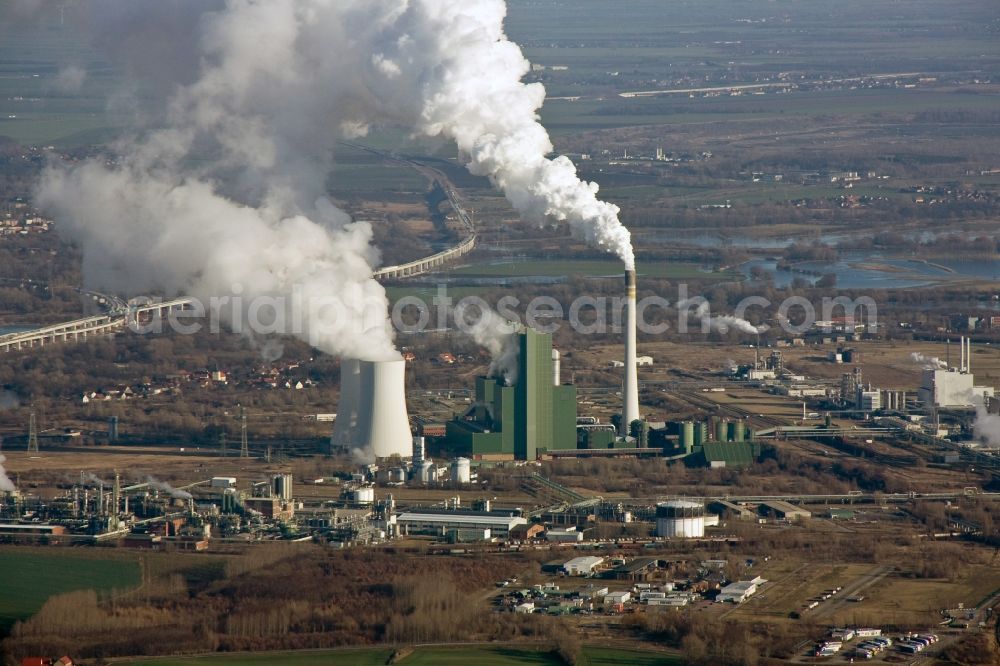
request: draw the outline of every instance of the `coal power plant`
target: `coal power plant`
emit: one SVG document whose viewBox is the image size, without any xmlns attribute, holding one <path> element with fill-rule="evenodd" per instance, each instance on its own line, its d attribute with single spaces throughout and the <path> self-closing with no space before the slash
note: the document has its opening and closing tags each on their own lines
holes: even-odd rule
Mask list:
<svg viewBox="0 0 1000 666">
<path fill-rule="evenodd" d="M 411 456 L 412 441 L 405 395 L 405 361 L 401 359 L 389 361 L 363 361 L 349 359 L 343 361 L 341 367 L 340 403 L 331 441 L 332 451 L 347 451 L 370 460 L 396 455 L 402 457 Z"/>
</svg>

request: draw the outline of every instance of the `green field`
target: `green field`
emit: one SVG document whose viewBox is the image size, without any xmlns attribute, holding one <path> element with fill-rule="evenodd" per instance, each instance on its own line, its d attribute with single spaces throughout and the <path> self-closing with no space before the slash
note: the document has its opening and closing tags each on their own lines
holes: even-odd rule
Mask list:
<svg viewBox="0 0 1000 666">
<path fill-rule="evenodd" d="M 101 559 L 70 554 L 43 554 L 36 551 L 0 551 L 0 632 L 5 631 L 16 621 L 25 619 L 38 611 L 49 597 L 70 591 L 88 589 L 106 590 L 131 588 L 139 584 L 141 579 L 139 563 L 134 560 L 112 559 Z"/>
<path fill-rule="evenodd" d="M 494 262 L 463 266 L 448 272 L 452 276 L 496 278 L 533 276 L 544 277 L 620 277 L 624 271 L 621 262 L 613 259 L 601 260 L 582 260 L 541 259 L 533 260 Z M 707 279 L 734 278 L 735 274 L 706 273 L 699 264 L 671 262 L 639 263 L 636 268 L 639 277 L 666 279 Z"/>
<path fill-rule="evenodd" d="M 157 666 L 263 666 L 271 664 L 286 666 L 316 666 L 330 664 L 349 666 L 373 666 L 387 663 L 394 650 L 384 648 L 281 652 L 252 654 L 216 655 L 185 658 L 160 658 L 118 662 Z M 480 647 L 464 646 L 460 647 L 422 647 L 398 663 L 408 666 L 532 666 L 557 666 L 562 663 L 552 652 L 523 648 L 486 646 Z M 678 658 L 658 653 L 589 646 L 584 648 L 580 664 L 584 666 L 672 666 L 683 662 Z"/>
</svg>

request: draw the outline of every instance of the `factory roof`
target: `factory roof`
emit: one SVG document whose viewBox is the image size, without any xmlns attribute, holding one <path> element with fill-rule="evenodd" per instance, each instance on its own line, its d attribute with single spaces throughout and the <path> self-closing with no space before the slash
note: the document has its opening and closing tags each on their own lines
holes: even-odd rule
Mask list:
<svg viewBox="0 0 1000 666">
<path fill-rule="evenodd" d="M 726 467 L 748 467 L 752 465 L 755 458 L 752 445 L 748 442 L 705 442 L 703 446 L 703 452 L 706 462 L 723 461 Z"/>
<path fill-rule="evenodd" d="M 487 511 L 468 509 L 449 509 L 434 507 L 412 507 L 405 513 L 417 513 L 427 515 L 455 515 L 471 517 L 486 516 L 494 516 L 511 517 L 520 515 L 521 510 L 512 508 L 500 508 Z"/>
<path fill-rule="evenodd" d="M 515 525 L 527 523 L 523 517 L 506 515 L 499 515 L 482 512 L 458 513 L 454 512 L 434 513 L 417 512 L 401 512 L 397 518 L 397 522 L 432 523 L 439 523 L 445 525 L 467 525 L 471 524 L 494 527 L 503 527 L 507 529 Z"/>
<path fill-rule="evenodd" d="M 604 562 L 604 558 L 595 556 L 581 556 L 570 559 L 562 565 L 566 570 L 570 570 L 588 568 L 592 569 Z"/>
<path fill-rule="evenodd" d="M 657 558 L 649 557 L 641 557 L 619 566 L 614 569 L 614 572 L 619 573 L 636 573 L 655 566 L 657 565 Z"/>
</svg>

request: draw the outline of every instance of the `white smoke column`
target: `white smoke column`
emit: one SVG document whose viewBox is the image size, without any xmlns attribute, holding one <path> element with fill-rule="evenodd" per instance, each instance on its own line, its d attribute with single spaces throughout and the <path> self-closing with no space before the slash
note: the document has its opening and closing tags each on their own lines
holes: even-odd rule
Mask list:
<svg viewBox="0 0 1000 666">
<path fill-rule="evenodd" d="M 679 311 L 687 309 L 692 305 L 698 304 L 693 314 L 697 318 L 703 321 L 707 320 L 709 327 L 724 334 L 732 328 L 744 333 L 753 334 L 763 333 L 769 329 L 768 325 L 755 326 L 747 320 L 730 315 L 716 316 L 710 316 L 710 303 L 702 298 L 696 298 L 681 299 L 674 307 Z"/>
<path fill-rule="evenodd" d="M 3 464 L 6 460 L 6 457 L 0 454 L 0 491 L 12 492 L 16 489 L 14 484 L 6 474 Z"/>
<path fill-rule="evenodd" d="M 936 357 L 929 357 L 919 352 L 911 352 L 910 357 L 911 361 L 925 369 L 938 369 L 947 368 L 947 363 Z"/>
<path fill-rule="evenodd" d="M 986 408 L 983 398 L 977 396 L 975 400 L 976 410 L 976 419 L 973 426 L 973 432 L 975 437 L 985 443 L 989 448 L 1000 449 L 1000 415 L 989 413 Z"/>
<path fill-rule="evenodd" d="M 332 151 L 340 137 L 362 135 L 372 124 L 396 124 L 418 134 L 453 138 L 473 173 L 490 177 L 525 218 L 541 222 L 548 218 L 566 221 L 576 236 L 618 255 L 629 269 L 635 265 L 629 233 L 619 222 L 617 207 L 597 199 L 597 185 L 580 181 L 570 159 L 546 157 L 554 147 L 537 117 L 545 95 L 543 86 L 520 81 L 531 66 L 502 30 L 507 8 L 502 0 L 185 0 L 166 4 L 110 0 L 75 5 L 69 11 L 108 57 L 141 81 L 152 97 L 150 121 L 163 128 L 119 145 L 121 163 L 110 167 L 98 159 L 75 167 L 49 169 L 41 180 L 36 199 L 84 249 L 86 283 L 132 294 L 154 290 L 192 295 L 205 301 L 228 295 L 238 304 L 220 311 L 229 324 L 252 323 L 254 308 L 277 312 L 272 331 L 294 334 L 326 352 L 367 360 L 395 360 L 384 289 L 370 277 L 379 255 L 370 245 L 370 226 L 351 222 L 325 198 Z M 304 307 L 303 322 L 293 315 Z"/>
<path fill-rule="evenodd" d="M 151 477 L 148 477 L 146 483 L 152 488 L 168 494 L 171 498 L 178 499 L 191 499 L 192 495 L 188 492 L 175 488 L 168 483 L 157 480 Z"/>
<path fill-rule="evenodd" d="M 399 38 L 385 41 L 384 50 L 373 55 L 373 63 L 387 80 L 407 79 L 420 81 L 423 102 L 420 129 L 430 136 L 444 135 L 455 140 L 461 152 L 469 158 L 468 167 L 473 174 L 490 177 L 524 218 L 541 223 L 548 217 L 567 222 L 575 236 L 617 255 L 628 269 L 634 269 L 634 255 L 629 231 L 620 223 L 618 206 L 597 199 L 598 184 L 580 181 L 574 164 L 567 157 L 547 158 L 554 148 L 547 132 L 538 120 L 538 111 L 544 102 L 545 90 L 541 84 L 524 84 L 521 79 L 531 70 L 519 47 L 504 35 L 505 3 L 501 0 L 420 0 L 413 2 L 399 1 Z"/>
<path fill-rule="evenodd" d="M 508 385 L 516 385 L 518 377 L 518 368 L 519 348 L 517 335 L 519 328 L 517 324 L 506 319 L 481 300 L 477 300 L 474 305 L 478 311 L 478 318 L 470 312 L 463 302 L 454 311 L 456 327 L 473 338 L 476 343 L 484 347 L 491 354 L 491 362 L 487 376 L 492 377 L 502 377 Z"/>
</svg>

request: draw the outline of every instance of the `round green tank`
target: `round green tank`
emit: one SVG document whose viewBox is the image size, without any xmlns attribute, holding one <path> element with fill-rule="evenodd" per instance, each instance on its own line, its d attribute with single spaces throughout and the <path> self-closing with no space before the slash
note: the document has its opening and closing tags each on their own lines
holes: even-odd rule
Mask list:
<svg viewBox="0 0 1000 666">
<path fill-rule="evenodd" d="M 737 442 L 745 441 L 746 435 L 746 425 L 744 421 L 738 420 L 730 423 L 730 441 Z"/>
<path fill-rule="evenodd" d="M 702 446 L 708 438 L 708 425 L 704 422 L 699 422 L 695 424 L 694 441 L 695 446 Z"/>
<path fill-rule="evenodd" d="M 695 424 L 690 421 L 681 422 L 680 431 L 680 446 L 687 452 L 691 452 L 692 449 L 695 443 Z"/>
<path fill-rule="evenodd" d="M 715 440 L 719 442 L 724 442 L 728 441 L 729 421 L 720 418 L 715 425 Z"/>
</svg>

